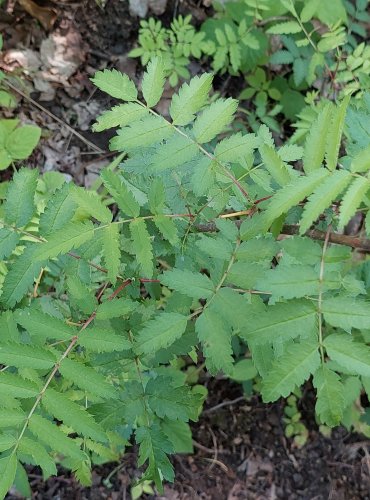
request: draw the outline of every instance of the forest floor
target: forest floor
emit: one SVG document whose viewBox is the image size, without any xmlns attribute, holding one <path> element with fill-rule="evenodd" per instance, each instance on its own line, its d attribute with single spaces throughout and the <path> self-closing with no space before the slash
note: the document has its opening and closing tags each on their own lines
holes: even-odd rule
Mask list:
<svg viewBox="0 0 370 500">
<path fill-rule="evenodd" d="M 41 28 L 38 20 L 24 11 L 20 4 L 29 4 L 25 0 L 18 3 L 7 1 L 0 8 L 0 31 L 4 38 L 4 47 L 0 59 L 0 69 L 12 72 L 18 106 L 15 110 L 3 112 L 4 118 L 19 117 L 22 121 L 35 123 L 44 129 L 40 146 L 30 159 L 29 165 L 44 171 L 61 171 L 80 185 L 91 186 L 100 171 L 112 158 L 107 144 L 113 132 L 94 134 L 89 130 L 96 116 L 112 104 L 111 100 L 95 89 L 89 79 L 97 70 L 115 67 L 139 81 L 142 70 L 137 60 L 128 58 L 127 54 L 136 40 L 140 19 L 129 12 L 128 1 L 109 0 L 103 9 L 92 0 L 77 2 L 63 0 L 43 3 L 43 9 L 35 13 L 43 18 L 46 29 Z M 207 500 L 266 499 L 299 500 L 345 500 L 370 499 L 370 467 L 369 442 L 363 437 L 338 428 L 328 438 L 320 433 L 314 419 L 314 403 L 309 386 L 299 406 L 303 421 L 309 431 L 307 443 L 299 449 L 292 439 L 285 438 L 283 418 L 284 402 L 266 406 L 256 397 L 243 400 L 241 386 L 222 380 L 205 380 L 210 394 L 199 422 L 193 425 L 194 454 L 174 456 L 173 461 L 176 472 L 175 484 L 165 486 L 163 494 L 142 497 L 173 500 L 202 499 Z M 93 470 L 93 487 L 83 488 L 68 474 L 61 470 L 59 477 L 43 481 L 39 469 L 30 469 L 31 484 L 35 499 L 130 499 L 130 483 L 141 474 L 135 465 L 137 450 L 129 448 L 121 463 L 108 464 Z M 191 13 L 197 22 L 206 19 L 209 1 L 162 1 L 151 2 L 157 12 L 163 10 L 159 18 L 168 23 L 175 13 Z M 237 79 L 217 78 L 217 87 L 228 95 L 236 94 L 240 83 Z M 161 104 L 164 113 L 171 94 L 170 90 Z M 7 180 L 12 171 L 1 171 L 1 180 Z M 193 65 L 193 73 L 204 70 L 200 65 Z M 105 480 L 110 475 L 110 486 Z M 13 494 L 8 498 L 20 498 Z M 23 75 L 21 81 L 16 74 Z"/>
</svg>

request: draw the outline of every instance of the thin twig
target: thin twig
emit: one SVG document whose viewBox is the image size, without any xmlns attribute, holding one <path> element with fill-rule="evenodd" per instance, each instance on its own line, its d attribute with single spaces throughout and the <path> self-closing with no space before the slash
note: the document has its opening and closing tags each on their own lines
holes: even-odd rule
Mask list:
<svg viewBox="0 0 370 500">
<path fill-rule="evenodd" d="M 214 406 L 208 409 L 204 410 L 202 414 L 206 414 L 214 412 L 221 408 L 235 404 L 241 401 L 245 400 L 245 397 L 243 396 L 239 396 L 241 397 L 236 398 L 233 400 L 225 401 Z"/>
<path fill-rule="evenodd" d="M 98 153 L 101 154 L 107 153 L 106 152 L 87 139 L 79 133 L 72 127 L 61 119 L 52 113 L 40 104 L 25 93 L 12 84 L 8 80 L 4 80 L 2 83 L 4 84 L 27 100 L 33 105 L 39 109 L 46 114 L 55 121 L 56 121 L 65 127 L 73 134 L 92 149 Z"/>
</svg>

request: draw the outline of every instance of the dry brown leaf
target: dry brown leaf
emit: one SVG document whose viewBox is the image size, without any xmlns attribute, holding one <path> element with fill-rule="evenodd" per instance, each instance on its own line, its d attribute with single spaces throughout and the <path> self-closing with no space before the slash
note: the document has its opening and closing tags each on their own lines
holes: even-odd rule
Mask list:
<svg viewBox="0 0 370 500">
<path fill-rule="evenodd" d="M 39 21 L 45 30 L 50 30 L 53 26 L 57 18 L 57 14 L 55 10 L 47 7 L 41 7 L 31 0 L 18 0 L 23 9 L 33 17 Z"/>
</svg>

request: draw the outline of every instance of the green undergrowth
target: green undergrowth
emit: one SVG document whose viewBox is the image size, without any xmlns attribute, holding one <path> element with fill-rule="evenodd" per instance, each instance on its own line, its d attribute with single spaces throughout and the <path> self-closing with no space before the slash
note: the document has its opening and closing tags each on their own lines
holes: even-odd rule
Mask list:
<svg viewBox="0 0 370 500">
<path fill-rule="evenodd" d="M 311 379 L 316 395 L 316 420 L 322 428 L 344 425 L 370 435 L 359 396 L 370 393 L 370 332 L 368 240 L 343 235 L 343 230 L 357 213 L 365 233 L 370 233 L 370 160 L 370 93 L 317 103 L 299 143 L 287 142 L 277 146 L 268 126 L 255 124 L 253 132 L 235 132 L 237 100 L 210 95 L 214 74 L 204 73 L 183 84 L 172 98 L 167 119 L 156 111 L 168 73 L 165 59 L 151 58 L 139 90 L 131 79 L 115 70 L 98 71 L 93 79 L 95 86 L 120 102 L 97 118 L 94 131 L 118 128 L 109 146 L 119 158 L 101 172 L 99 191 L 90 191 L 67 182 L 61 174 L 51 173 L 40 176 L 38 171 L 20 167 L 6 187 L 0 210 L 0 333 L 0 498 L 14 485 L 26 496 L 30 496 L 25 465 L 39 465 L 45 479 L 58 473 L 57 465 L 71 470 L 83 485 L 91 484 L 91 466 L 119 460 L 129 446 L 136 445 L 143 486 L 152 480 L 160 492 L 164 481 L 175 480 L 170 454 L 192 452 L 190 423 L 198 420 L 208 391 L 199 382 L 198 372 L 204 368 L 211 377 L 220 374 L 240 382 L 250 391 L 252 383 L 266 404 L 298 393 L 301 386 Z M 286 410 L 287 433 L 301 445 L 307 436 L 293 396 Z"/>
</svg>

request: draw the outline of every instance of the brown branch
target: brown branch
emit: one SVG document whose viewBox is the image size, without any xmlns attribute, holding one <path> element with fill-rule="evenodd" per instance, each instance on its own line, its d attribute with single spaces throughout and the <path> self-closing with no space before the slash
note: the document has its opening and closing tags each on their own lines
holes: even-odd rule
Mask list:
<svg viewBox="0 0 370 500">
<path fill-rule="evenodd" d="M 370 239 L 363 238 L 341 234 L 331 232 L 329 236 L 329 242 L 341 245 L 349 246 L 357 249 L 363 252 L 370 252 Z M 312 239 L 325 241 L 326 236 L 326 232 L 314 229 L 313 230 L 309 230 L 304 234 Z M 294 225 L 284 225 L 282 229 L 282 234 L 289 235 L 295 235 L 299 233 L 299 227 Z"/>
<path fill-rule="evenodd" d="M 363 238 L 330 232 L 329 242 L 341 245 L 349 246 L 357 249 L 363 252 L 370 253 L 370 239 Z M 314 240 L 318 240 L 325 241 L 326 232 L 314 229 L 305 232 L 305 236 L 309 237 Z M 198 232 L 217 232 L 218 230 L 215 223 L 208 223 L 206 224 L 197 224 L 195 227 Z M 281 232 L 282 235 L 299 235 L 299 227 L 295 225 L 283 225 Z M 243 221 L 238 219 L 235 223 L 239 228 Z"/>
</svg>

